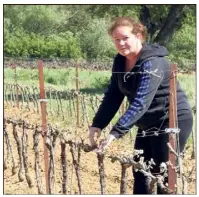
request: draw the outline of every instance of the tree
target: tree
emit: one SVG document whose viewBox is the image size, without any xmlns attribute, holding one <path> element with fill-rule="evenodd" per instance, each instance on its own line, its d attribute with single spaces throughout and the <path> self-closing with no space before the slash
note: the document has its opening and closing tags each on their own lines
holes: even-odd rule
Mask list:
<svg viewBox="0 0 199 197">
<path fill-rule="evenodd" d="M 66 54 L 71 57 L 77 57 L 77 55 L 83 55 L 81 57 L 105 59 L 108 58 L 112 58 L 116 52 L 114 48 L 113 44 L 107 34 L 107 29 L 111 19 L 120 16 L 129 16 L 139 20 L 147 27 L 148 35 L 148 42 L 155 42 L 164 45 L 169 49 L 171 60 L 190 59 L 195 61 L 196 44 L 196 5 L 147 5 L 142 5 L 4 5 L 4 52 L 9 55 L 22 55 L 27 56 L 32 54 L 41 55 L 43 50 L 45 53 L 45 57 L 58 55 L 59 56 L 63 56 Z M 71 50 L 63 45 L 70 42 L 69 39 L 72 41 Z M 51 42 L 45 43 L 49 38 L 53 38 Z M 31 38 L 31 34 L 35 34 L 35 40 Z M 66 32 L 70 34 L 72 36 L 64 36 Z M 38 45 L 42 50 L 38 51 Z M 18 34 L 16 36 L 16 32 L 23 32 Z M 72 51 L 69 54 L 66 50 Z"/>
<path fill-rule="evenodd" d="M 185 22 L 188 13 L 192 12 L 192 17 L 196 17 L 194 15 L 195 6 L 191 5 L 141 5 L 140 15 L 140 19 L 141 21 L 147 28 L 149 36 L 149 40 L 153 40 L 152 41 L 163 45 L 167 45 L 168 42 L 172 40 L 174 33 L 180 30 Z"/>
<path fill-rule="evenodd" d="M 112 41 L 111 40 L 111 39 L 107 33 L 107 24 L 105 20 L 103 19 L 95 19 L 91 21 L 90 22 L 86 30 L 82 32 L 81 36 L 80 34 L 81 42 L 81 47 L 83 51 L 87 56 L 90 59 L 95 59 L 99 58 L 100 59 L 105 59 L 109 57 L 113 58 L 116 53 L 116 51 Z"/>
<path fill-rule="evenodd" d="M 174 33 L 180 30 L 185 22 L 188 13 L 190 13 L 193 18 L 195 18 L 196 6 L 194 5 L 177 5 L 172 5 L 93 5 L 88 8 L 88 10 L 92 15 L 92 16 L 109 19 L 120 16 L 130 16 L 136 19 L 138 19 L 146 26 L 148 34 L 148 41 L 152 41 L 165 45 L 172 40 Z M 191 25 L 196 25 L 192 20 L 193 24 Z"/>
<path fill-rule="evenodd" d="M 108 19 L 112 19 L 119 16 L 130 16 L 136 18 L 139 16 L 140 9 L 140 5 L 135 5 L 131 4 L 133 5 L 90 5 L 88 8 L 88 12 L 94 17 L 104 18 Z"/>
<path fill-rule="evenodd" d="M 175 31 L 179 30 L 182 26 L 184 17 L 186 17 L 186 16 L 183 11 L 185 5 L 172 5 L 170 9 L 167 17 L 164 23 L 164 24 L 160 30 L 158 34 L 155 38 L 154 41 L 164 45 L 166 43 L 172 38 Z"/>
</svg>

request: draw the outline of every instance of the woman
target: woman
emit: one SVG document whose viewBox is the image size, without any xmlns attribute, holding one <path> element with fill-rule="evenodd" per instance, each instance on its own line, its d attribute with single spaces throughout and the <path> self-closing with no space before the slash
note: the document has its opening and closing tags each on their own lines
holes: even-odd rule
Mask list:
<svg viewBox="0 0 199 197">
<path fill-rule="evenodd" d="M 107 126 L 118 110 L 125 96 L 126 96 L 129 102 L 129 108 L 113 127 L 108 137 L 99 147 L 99 151 L 103 151 L 110 145 L 113 140 L 124 136 L 135 124 L 138 128 L 134 149 L 141 149 L 144 151 L 143 155 L 146 161 L 153 158 L 157 166 L 154 172 L 158 173 L 159 171 L 158 167 L 161 162 L 168 162 L 168 148 L 167 144 L 168 140 L 168 134 L 156 135 L 150 132 L 156 130 L 157 134 L 169 127 L 169 119 L 168 115 L 169 105 L 169 74 L 170 66 L 165 57 L 169 54 L 165 47 L 154 44 L 145 44 L 146 34 L 146 29 L 142 24 L 128 17 L 121 17 L 115 19 L 115 20 L 109 29 L 109 34 L 113 40 L 118 53 L 114 60 L 112 71 L 111 82 L 100 106 L 94 118 L 89 134 L 91 145 L 95 145 L 95 137 L 99 138 L 102 130 Z M 180 129 L 179 138 L 180 152 L 182 152 L 191 131 L 193 122 L 192 112 L 186 96 L 178 82 L 177 84 L 177 110 L 178 128 Z M 134 194 L 147 194 L 149 189 L 146 182 L 146 177 L 138 171 L 134 173 Z"/>
</svg>

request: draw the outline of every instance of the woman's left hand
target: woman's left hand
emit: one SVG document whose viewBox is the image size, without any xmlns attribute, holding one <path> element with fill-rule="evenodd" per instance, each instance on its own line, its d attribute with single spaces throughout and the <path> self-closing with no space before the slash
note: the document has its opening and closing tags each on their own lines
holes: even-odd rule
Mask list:
<svg viewBox="0 0 199 197">
<path fill-rule="evenodd" d="M 105 151 L 109 146 L 111 143 L 115 138 L 115 136 L 111 134 L 109 134 L 109 137 L 108 135 L 107 139 L 101 141 L 101 142 L 98 149 L 96 151 L 97 153 L 101 153 Z"/>
</svg>

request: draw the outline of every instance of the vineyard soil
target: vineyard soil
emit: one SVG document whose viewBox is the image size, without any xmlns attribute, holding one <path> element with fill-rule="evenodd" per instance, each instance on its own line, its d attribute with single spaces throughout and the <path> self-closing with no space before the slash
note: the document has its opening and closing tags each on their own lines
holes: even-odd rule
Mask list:
<svg viewBox="0 0 199 197">
<path fill-rule="evenodd" d="M 4 170 L 4 194 L 38 194 L 36 183 L 34 165 L 34 157 L 35 159 L 33 148 L 33 131 L 28 129 L 28 164 L 29 174 L 32 179 L 33 183 L 33 187 L 29 188 L 25 178 L 23 182 L 19 182 L 18 173 L 12 176 L 12 167 L 11 158 L 9 158 L 8 168 Z M 81 173 L 81 182 L 83 190 L 83 194 L 100 194 L 100 186 L 96 153 L 92 152 L 88 153 L 84 153 L 82 150 L 80 167 Z M 105 157 L 105 161 L 104 161 L 106 177 L 105 176 L 106 186 L 106 190 L 105 194 L 120 194 L 120 187 L 121 167 L 118 162 L 112 163 L 109 158 Z M 187 147 L 185 156 L 184 165 L 184 170 L 187 178 L 188 184 L 188 194 L 195 194 L 196 192 L 195 188 L 196 184 L 195 160 L 191 159 L 191 155 L 192 147 Z M 16 108 L 11 107 L 4 105 L 4 117 L 11 117 L 14 119 L 23 119 L 27 120 L 33 124 L 37 123 L 41 123 L 40 115 L 31 112 L 23 111 L 23 113 Z M 60 155 L 61 153 L 60 149 L 61 149 L 59 140 L 57 140 L 55 148 L 55 175 L 54 194 L 62 194 L 62 176 L 61 159 Z M 76 175 L 75 170 L 72 166 L 72 161 L 70 151 L 67 145 L 66 156 L 67 154 L 68 175 L 67 194 L 79 194 L 77 183 Z M 132 142 L 127 140 L 114 143 L 108 152 L 119 152 L 125 150 L 132 150 Z M 7 125 L 7 129 L 13 152 L 14 158 L 17 164 L 19 163 L 16 142 L 14 141 L 11 124 Z M 44 186 L 45 182 L 44 175 L 43 143 L 42 138 L 41 137 L 39 144 L 40 150 L 39 154 L 40 156 L 40 166 L 42 181 L 42 185 Z M 128 168 L 127 185 L 127 194 L 132 194 L 133 186 L 133 179 L 132 175 L 131 168 Z M 4 158 L 7 156 L 5 140 L 4 139 Z M 88 133 L 87 128 L 79 128 L 85 133 L 85 137 Z M 21 131 L 19 128 L 19 134 Z M 43 186 L 44 191 L 46 189 Z"/>
</svg>

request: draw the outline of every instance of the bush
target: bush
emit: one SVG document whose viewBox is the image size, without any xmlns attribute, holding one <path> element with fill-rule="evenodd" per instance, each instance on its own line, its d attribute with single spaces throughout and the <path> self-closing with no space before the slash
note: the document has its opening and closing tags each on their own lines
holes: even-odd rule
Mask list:
<svg viewBox="0 0 199 197">
<path fill-rule="evenodd" d="M 46 82 L 51 84 L 56 85 L 58 84 L 57 80 L 58 79 L 53 76 L 50 76 L 46 77 L 46 81 L 45 79 Z"/>
<path fill-rule="evenodd" d="M 77 59 L 81 57 L 82 57 L 82 55 L 79 40 L 70 32 L 61 33 L 57 35 L 53 34 L 47 37 L 42 36 L 34 33 L 28 34 L 22 29 L 18 29 L 13 33 L 9 33 L 7 32 L 5 37 L 4 52 L 6 56 L 15 57 L 21 57 L 42 58 L 51 58 L 60 57 Z"/>
<path fill-rule="evenodd" d="M 188 25 L 184 25 L 184 27 L 175 34 L 171 42 L 169 42 L 167 46 L 170 53 L 169 58 L 172 63 L 177 63 L 181 69 L 186 70 L 191 70 L 194 63 L 195 65 L 196 61 L 196 28 L 192 27 Z"/>
<path fill-rule="evenodd" d="M 84 30 L 80 36 L 81 44 L 82 51 L 87 55 L 87 58 L 94 59 L 106 59 L 113 58 L 113 57 L 116 53 L 116 51 L 112 41 L 108 34 L 107 29 L 107 24 L 105 20 L 106 19 L 94 19 L 89 23 L 88 27 L 85 31 Z"/>
<path fill-rule="evenodd" d="M 92 87 L 96 88 L 97 89 L 103 89 L 104 91 L 105 87 L 106 89 L 109 83 L 110 77 L 106 76 L 98 76 L 100 77 L 95 77 L 95 79 L 93 83 L 92 82 Z"/>
</svg>

